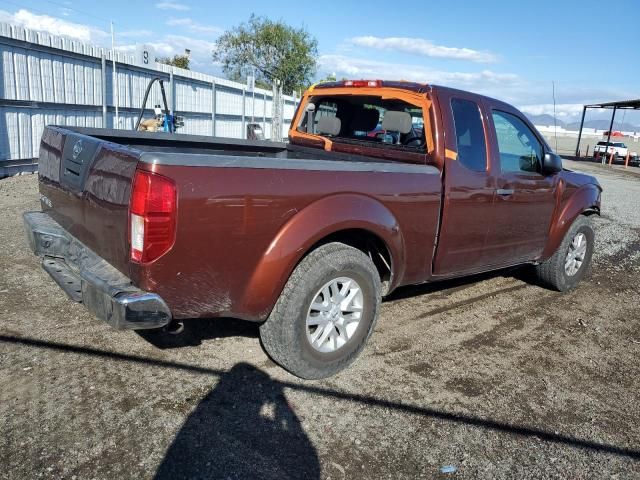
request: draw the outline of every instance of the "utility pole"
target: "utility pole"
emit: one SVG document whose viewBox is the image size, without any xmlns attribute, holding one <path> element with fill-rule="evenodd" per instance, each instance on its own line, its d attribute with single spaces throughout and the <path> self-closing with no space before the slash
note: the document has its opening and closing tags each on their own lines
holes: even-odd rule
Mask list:
<svg viewBox="0 0 640 480">
<path fill-rule="evenodd" d="M 111 22 L 111 31 L 112 53 L 113 75 L 113 85 L 114 95 L 113 95 L 115 107 L 115 122 L 114 127 L 117 128 L 119 127 L 119 84 L 116 69 L 116 61 L 115 42 L 114 25 L 112 20 Z"/>
<path fill-rule="evenodd" d="M 555 150 L 556 154 L 558 151 L 557 134 L 557 130 L 556 109 L 555 88 L 555 81 L 552 80 L 552 91 L 553 101 L 554 123 L 554 130 L 555 146 Z"/>
<path fill-rule="evenodd" d="M 282 97 L 282 91 L 281 82 L 277 79 L 273 79 L 272 102 L 272 123 L 271 140 L 275 142 L 280 142 L 282 133 L 282 107 L 281 103 Z"/>
</svg>

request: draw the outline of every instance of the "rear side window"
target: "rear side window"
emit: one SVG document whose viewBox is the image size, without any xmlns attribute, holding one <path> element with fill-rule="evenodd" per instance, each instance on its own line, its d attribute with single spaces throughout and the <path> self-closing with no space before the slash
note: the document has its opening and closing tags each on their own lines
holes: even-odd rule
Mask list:
<svg viewBox="0 0 640 480">
<path fill-rule="evenodd" d="M 468 100 L 455 98 L 451 100 L 451 105 L 453 116 L 456 135 L 458 161 L 470 170 L 481 172 L 486 171 L 487 162 L 486 159 L 486 153 L 485 134 L 479 107 L 475 102 Z"/>
</svg>

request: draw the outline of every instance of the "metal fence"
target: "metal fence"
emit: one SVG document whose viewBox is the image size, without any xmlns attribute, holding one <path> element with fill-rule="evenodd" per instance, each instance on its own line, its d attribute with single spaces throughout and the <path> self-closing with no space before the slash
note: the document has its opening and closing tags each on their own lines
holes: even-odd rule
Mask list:
<svg viewBox="0 0 640 480">
<path fill-rule="evenodd" d="M 184 126 L 179 133 L 238 138 L 245 138 L 247 122 L 255 122 L 261 125 L 266 138 L 284 138 L 295 109 L 297 98 L 281 95 L 282 129 L 281 135 L 272 135 L 272 128 L 273 96 L 271 91 L 261 89 L 247 90 L 246 85 L 209 75 L 160 64 L 147 68 L 136 65 L 135 54 L 116 52 L 116 73 L 114 77 L 112 51 L 67 38 L 34 31 L 0 22 L 0 51 L 2 58 L 0 65 L 0 176 L 35 169 L 34 162 L 38 155 L 40 138 L 45 125 L 53 124 L 60 125 L 132 129 L 139 111 L 148 82 L 157 75 L 167 83 L 168 102 L 171 111 L 184 118 Z M 155 84 L 147 104 L 146 118 L 153 114 L 152 107 L 161 103 L 159 87 Z M 118 105 L 118 118 L 116 122 L 116 98 Z"/>
</svg>

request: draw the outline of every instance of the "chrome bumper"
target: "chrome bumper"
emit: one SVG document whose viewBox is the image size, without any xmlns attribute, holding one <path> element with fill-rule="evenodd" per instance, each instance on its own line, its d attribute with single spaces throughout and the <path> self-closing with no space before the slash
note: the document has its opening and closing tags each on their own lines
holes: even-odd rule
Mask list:
<svg viewBox="0 0 640 480">
<path fill-rule="evenodd" d="M 172 320 L 169 308 L 159 295 L 141 290 L 134 286 L 128 278 L 74 237 L 44 212 L 25 212 L 23 216 L 26 233 L 31 250 L 37 255 L 43 258 L 43 267 L 65 292 L 74 300 L 82 303 L 95 315 L 117 329 L 141 329 L 158 328 L 166 325 Z"/>
</svg>

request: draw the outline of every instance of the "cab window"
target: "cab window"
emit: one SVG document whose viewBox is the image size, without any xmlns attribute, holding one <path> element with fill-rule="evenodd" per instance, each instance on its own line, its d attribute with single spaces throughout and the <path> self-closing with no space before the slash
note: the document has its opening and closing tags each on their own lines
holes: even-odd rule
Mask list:
<svg viewBox="0 0 640 480">
<path fill-rule="evenodd" d="M 505 112 L 494 110 L 492 113 L 497 139 L 500 159 L 500 163 L 502 172 L 530 173 L 540 173 L 543 150 L 541 143 L 531 129 L 527 126 L 525 122 L 516 116 Z"/>
<path fill-rule="evenodd" d="M 451 102 L 457 145 L 458 161 L 467 168 L 474 171 L 482 172 L 486 171 L 487 162 L 486 159 L 486 146 L 484 129 L 480 112 L 478 105 L 472 101 L 464 99 L 453 98 Z"/>
</svg>

